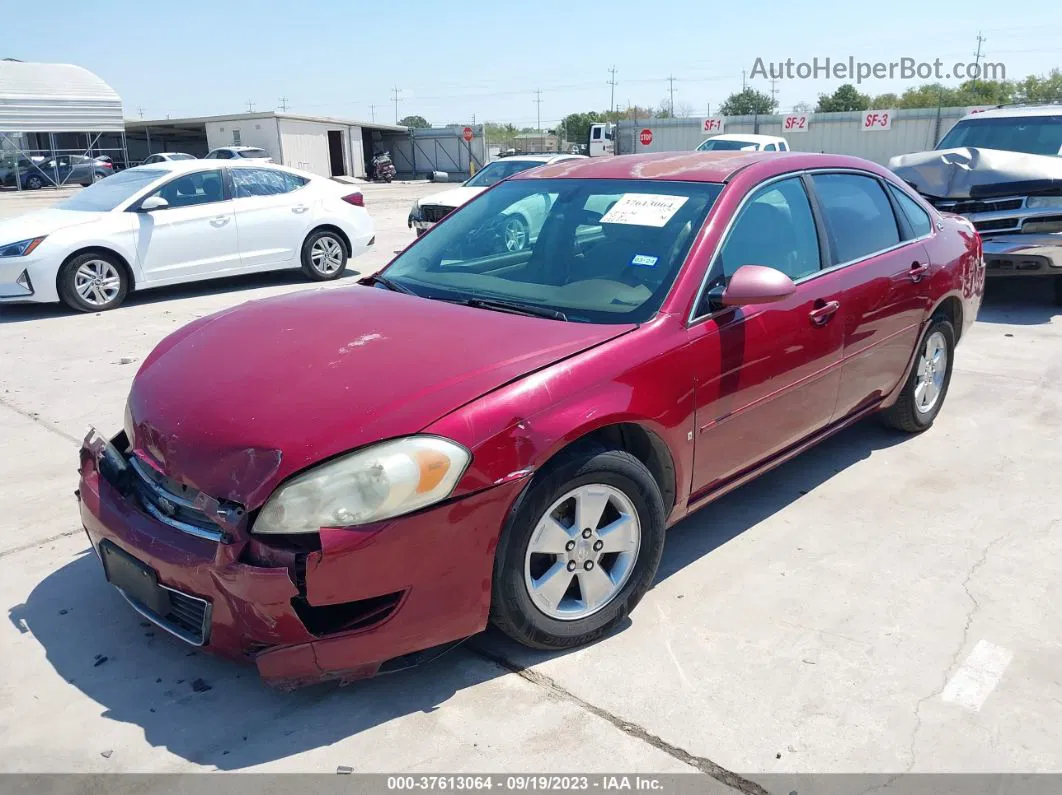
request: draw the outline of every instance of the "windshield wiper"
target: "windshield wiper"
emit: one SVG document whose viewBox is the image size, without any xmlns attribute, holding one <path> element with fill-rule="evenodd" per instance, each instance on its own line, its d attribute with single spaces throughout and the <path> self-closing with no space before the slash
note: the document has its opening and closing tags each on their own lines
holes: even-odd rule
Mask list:
<svg viewBox="0 0 1062 795">
<path fill-rule="evenodd" d="M 420 297 L 417 293 L 407 287 L 380 275 L 376 274 L 366 277 L 363 281 L 366 283 L 378 283 L 392 291 Z"/>
<path fill-rule="evenodd" d="M 567 316 L 561 311 L 536 305 L 500 300 L 474 298 L 476 299 L 446 299 L 453 303 L 471 307 L 505 312 L 564 321 L 568 320 Z"/>
</svg>

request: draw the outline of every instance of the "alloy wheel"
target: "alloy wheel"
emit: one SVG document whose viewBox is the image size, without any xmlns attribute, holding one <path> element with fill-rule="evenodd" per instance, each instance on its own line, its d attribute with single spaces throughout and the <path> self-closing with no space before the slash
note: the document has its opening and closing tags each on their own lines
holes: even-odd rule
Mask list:
<svg viewBox="0 0 1062 795">
<path fill-rule="evenodd" d="M 565 621 L 577 621 L 600 611 L 616 598 L 633 573 L 641 542 L 641 523 L 632 501 L 621 490 L 602 484 L 586 484 L 567 492 L 545 512 L 532 533 L 525 556 L 524 577 L 528 593 L 535 607 L 550 618 Z"/>
<path fill-rule="evenodd" d="M 928 337 L 919 358 L 917 369 L 917 378 L 914 394 L 915 407 L 922 415 L 932 411 L 940 397 L 947 371 L 948 357 L 947 343 L 943 334 L 938 331 Z"/>
<path fill-rule="evenodd" d="M 74 280 L 74 287 L 79 296 L 87 303 L 96 307 L 101 307 L 110 304 L 118 295 L 121 289 L 121 277 L 115 265 L 105 260 L 99 259 L 92 259 L 81 264 L 75 273 Z"/>
<path fill-rule="evenodd" d="M 526 247 L 528 240 L 528 229 L 520 217 L 513 217 L 506 221 L 503 231 L 503 236 L 506 250 L 510 252 L 522 251 Z"/>
<path fill-rule="evenodd" d="M 329 236 L 324 236 L 317 239 L 312 245 L 310 255 L 313 266 L 319 273 L 328 275 L 337 272 L 343 265 L 343 246 L 338 240 Z"/>
</svg>

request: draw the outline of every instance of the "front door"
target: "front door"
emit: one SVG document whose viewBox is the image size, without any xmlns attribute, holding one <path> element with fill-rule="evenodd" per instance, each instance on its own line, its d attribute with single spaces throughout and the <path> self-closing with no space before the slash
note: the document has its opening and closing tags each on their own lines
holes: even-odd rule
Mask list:
<svg viewBox="0 0 1062 795">
<path fill-rule="evenodd" d="M 307 180 L 294 174 L 266 167 L 239 167 L 231 168 L 236 218 L 243 266 L 246 271 L 291 266 L 298 256 L 312 221 L 312 199 L 304 188 Z"/>
<path fill-rule="evenodd" d="M 691 501 L 705 495 L 827 425 L 832 417 L 839 384 L 844 332 L 836 317 L 844 298 L 834 273 L 824 272 L 820 238 L 802 177 L 793 175 L 757 188 L 744 204 L 710 268 L 709 285 L 723 284 L 742 264 L 771 266 L 789 275 L 798 286 L 794 295 L 777 303 L 734 308 L 698 307 L 702 318 L 689 327 L 696 405 L 694 464 Z"/>
<path fill-rule="evenodd" d="M 843 312 L 844 355 L 835 419 L 840 419 L 881 399 L 904 377 L 929 304 L 919 283 L 926 278 L 931 267 L 923 240 L 931 231 L 928 214 L 904 196 L 924 218 L 916 220 L 917 228 L 908 220 L 898 197 L 890 200 L 889 189 L 876 175 L 850 172 L 816 173 L 811 179 L 824 215 L 839 276 L 845 286 L 847 296 Z"/>
<path fill-rule="evenodd" d="M 153 194 L 167 200 L 168 207 L 138 214 L 137 252 L 145 279 L 149 283 L 162 284 L 215 275 L 219 276 L 239 269 L 240 261 L 233 205 L 226 192 L 221 169 L 212 169 L 181 175 L 169 181 Z"/>
</svg>

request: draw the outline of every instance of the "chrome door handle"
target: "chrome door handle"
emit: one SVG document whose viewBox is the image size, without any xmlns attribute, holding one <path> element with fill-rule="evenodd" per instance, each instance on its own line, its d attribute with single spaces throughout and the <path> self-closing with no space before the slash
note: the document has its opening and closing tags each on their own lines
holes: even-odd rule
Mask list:
<svg viewBox="0 0 1062 795">
<path fill-rule="evenodd" d="M 220 215 L 216 216 L 210 220 L 211 225 L 218 227 L 223 226 L 229 222 L 230 216 Z"/>
<path fill-rule="evenodd" d="M 309 208 L 304 205 L 298 205 L 291 208 L 293 213 L 301 213 L 306 212 Z"/>
<path fill-rule="evenodd" d="M 908 272 L 909 277 L 915 282 L 918 282 L 928 274 L 930 265 L 927 263 L 925 264 L 914 262 Z"/>
<path fill-rule="evenodd" d="M 809 312 L 809 317 L 812 323 L 818 326 L 825 325 L 839 309 L 840 305 L 838 301 L 829 301 L 818 306 Z"/>
</svg>

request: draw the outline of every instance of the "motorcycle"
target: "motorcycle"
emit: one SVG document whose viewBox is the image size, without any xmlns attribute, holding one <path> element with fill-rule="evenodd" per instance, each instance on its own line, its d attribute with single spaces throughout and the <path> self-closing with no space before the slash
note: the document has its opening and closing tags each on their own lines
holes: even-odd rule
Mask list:
<svg viewBox="0 0 1062 795">
<path fill-rule="evenodd" d="M 374 155 L 372 162 L 373 170 L 373 179 L 376 181 L 382 181 L 389 183 L 396 177 L 397 171 L 388 152 L 385 152 Z"/>
</svg>

